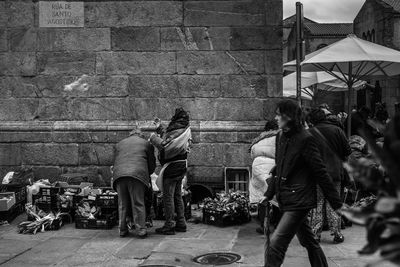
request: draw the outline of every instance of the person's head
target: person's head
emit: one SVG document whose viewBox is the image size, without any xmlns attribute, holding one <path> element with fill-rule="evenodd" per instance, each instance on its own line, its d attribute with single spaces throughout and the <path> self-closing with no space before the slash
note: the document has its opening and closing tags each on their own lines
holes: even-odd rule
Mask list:
<svg viewBox="0 0 400 267">
<path fill-rule="evenodd" d="M 365 120 L 369 119 L 371 112 L 372 111 L 368 108 L 364 106 L 360 108 L 358 112 L 359 112 L 359 113 L 362 117 Z"/>
<path fill-rule="evenodd" d="M 276 120 L 279 128 L 287 131 L 290 130 L 294 130 L 296 131 L 302 128 L 302 111 L 298 103 L 292 100 L 282 100 L 277 104 L 275 120 Z"/>
<path fill-rule="evenodd" d="M 264 127 L 264 131 L 269 131 L 276 130 L 278 129 L 278 125 L 276 120 L 268 120 L 265 125 Z"/>
<path fill-rule="evenodd" d="M 145 137 L 139 126 L 135 125 L 133 129 L 130 131 L 129 136 L 137 136 L 142 138 L 146 138 Z"/>
<path fill-rule="evenodd" d="M 309 120 L 310 121 L 312 125 L 316 125 L 321 122 L 325 120 L 326 119 L 326 115 L 324 111 L 320 108 L 313 108 L 310 112 L 308 116 Z"/>
<path fill-rule="evenodd" d="M 332 114 L 332 113 L 328 105 L 329 104 L 324 103 L 320 105 L 319 106 L 319 110 L 320 108 L 323 112 L 324 111 L 325 114 Z"/>
</svg>

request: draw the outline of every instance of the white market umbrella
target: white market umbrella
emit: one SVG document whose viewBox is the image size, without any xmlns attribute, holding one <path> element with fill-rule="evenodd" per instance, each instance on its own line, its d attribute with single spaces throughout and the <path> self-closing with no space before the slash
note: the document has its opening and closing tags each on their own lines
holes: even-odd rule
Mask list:
<svg viewBox="0 0 400 267">
<path fill-rule="evenodd" d="M 347 86 L 349 94 L 348 109 L 348 133 L 350 135 L 351 119 L 352 90 L 355 83 L 370 76 L 392 76 L 400 74 L 400 52 L 383 46 L 360 39 L 353 35 L 349 35 L 348 37 L 312 53 L 306 56 L 304 61 L 301 61 L 302 71 L 309 72 L 324 71 L 344 82 Z M 296 66 L 296 62 L 292 61 L 284 64 L 285 69 L 294 70 Z M 340 75 L 335 74 L 338 71 Z"/>
<path fill-rule="evenodd" d="M 302 88 L 301 91 L 301 97 L 302 99 L 311 101 L 313 97 L 313 91 L 308 88 Z M 289 88 L 283 89 L 283 97 L 294 98 L 298 97 L 297 96 L 296 87 L 292 87 L 294 88 Z"/>
</svg>

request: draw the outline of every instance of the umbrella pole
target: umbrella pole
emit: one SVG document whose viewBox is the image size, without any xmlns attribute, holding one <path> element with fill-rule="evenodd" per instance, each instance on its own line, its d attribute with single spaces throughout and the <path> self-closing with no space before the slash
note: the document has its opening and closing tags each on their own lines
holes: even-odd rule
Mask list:
<svg viewBox="0 0 400 267">
<path fill-rule="evenodd" d="M 352 104 L 353 92 L 352 87 L 353 83 L 352 64 L 352 62 L 349 62 L 348 77 L 347 86 L 348 84 L 348 107 L 347 112 L 348 110 L 347 125 L 347 133 L 348 139 L 351 135 L 351 122 Z"/>
</svg>

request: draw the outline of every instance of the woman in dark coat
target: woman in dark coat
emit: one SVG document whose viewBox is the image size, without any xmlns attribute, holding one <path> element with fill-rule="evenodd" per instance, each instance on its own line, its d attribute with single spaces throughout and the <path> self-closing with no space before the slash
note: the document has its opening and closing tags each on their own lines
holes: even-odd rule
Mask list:
<svg viewBox="0 0 400 267">
<path fill-rule="evenodd" d="M 341 199 L 330 178 L 325 165 L 322 159 L 316 139 L 307 131 L 304 128 L 302 124 L 302 113 L 301 109 L 296 102 L 289 100 L 283 100 L 278 104 L 275 117 L 281 130 L 277 137 L 276 148 L 276 167 L 271 177 L 267 181 L 269 185 L 265 196 L 270 200 L 276 195 L 276 197 L 283 214 L 281 219 L 269 242 L 265 245 L 265 267 L 279 267 L 283 262 L 288 246 L 295 235 L 297 235 L 301 245 L 307 249 L 310 262 L 312 267 L 327 267 L 328 265 L 324 254 L 319 244 L 316 240 L 307 220 L 307 215 L 311 209 L 316 207 L 316 188 L 317 184 L 321 187 L 322 191 L 334 210 L 338 210 L 342 205 Z"/>
</svg>

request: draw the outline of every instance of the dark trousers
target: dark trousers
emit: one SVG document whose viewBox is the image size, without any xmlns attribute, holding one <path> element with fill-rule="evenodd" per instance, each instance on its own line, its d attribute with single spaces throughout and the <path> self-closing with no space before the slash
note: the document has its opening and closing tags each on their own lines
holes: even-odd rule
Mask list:
<svg viewBox="0 0 400 267">
<path fill-rule="evenodd" d="M 146 228 L 145 223 L 146 217 L 145 202 L 144 198 L 146 189 L 146 186 L 140 181 L 134 178 L 130 177 L 121 177 L 116 182 L 116 187 L 118 194 L 119 218 L 119 226 L 120 232 L 124 232 L 128 231 L 127 222 L 126 223 L 127 214 L 132 214 L 133 220 L 135 224 L 142 228 Z"/>
<path fill-rule="evenodd" d="M 328 267 L 327 261 L 322 249 L 316 240 L 307 220 L 307 214 L 310 210 L 300 210 L 298 211 L 285 211 L 277 227 L 271 237 L 270 244 L 266 242 L 265 247 L 265 267 L 280 267 L 283 262 L 287 249 L 295 234 L 299 240 L 301 245 L 307 249 L 309 260 L 312 267 Z"/>
<path fill-rule="evenodd" d="M 182 178 L 178 179 L 171 179 L 167 178 L 163 180 L 163 196 L 164 210 L 166 222 L 165 223 L 165 227 L 171 228 L 177 225 L 181 227 L 187 226 L 186 225 L 184 214 L 184 205 L 182 197 Z M 176 214 L 176 223 L 175 220 L 175 212 Z"/>
</svg>

